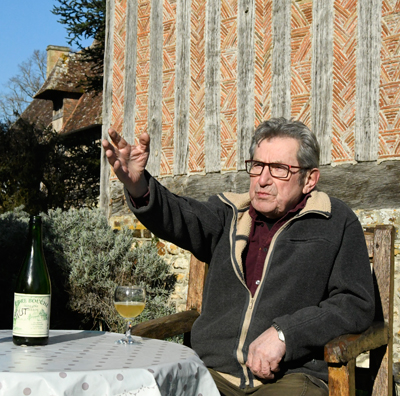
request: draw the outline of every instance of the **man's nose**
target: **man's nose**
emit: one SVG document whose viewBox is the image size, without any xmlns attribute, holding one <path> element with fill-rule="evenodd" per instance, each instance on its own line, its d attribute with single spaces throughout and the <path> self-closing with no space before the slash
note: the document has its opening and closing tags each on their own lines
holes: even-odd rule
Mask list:
<svg viewBox="0 0 400 396">
<path fill-rule="evenodd" d="M 266 165 L 263 170 L 260 176 L 258 182 L 261 187 L 272 184 L 273 178 L 271 175 L 270 171 L 268 166 Z"/>
</svg>

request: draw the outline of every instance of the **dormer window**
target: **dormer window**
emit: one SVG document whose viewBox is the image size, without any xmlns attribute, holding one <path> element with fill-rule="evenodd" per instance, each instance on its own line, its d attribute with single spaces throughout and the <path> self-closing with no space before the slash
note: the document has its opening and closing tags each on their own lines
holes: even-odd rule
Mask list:
<svg viewBox="0 0 400 396">
<path fill-rule="evenodd" d="M 63 116 L 63 97 L 60 96 L 53 99 L 53 121 L 57 120 L 58 119 Z"/>
</svg>

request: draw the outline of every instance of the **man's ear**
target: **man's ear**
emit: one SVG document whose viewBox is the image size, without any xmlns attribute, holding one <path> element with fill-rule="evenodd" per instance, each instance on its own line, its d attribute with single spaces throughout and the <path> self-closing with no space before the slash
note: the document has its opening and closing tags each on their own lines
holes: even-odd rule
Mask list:
<svg viewBox="0 0 400 396">
<path fill-rule="evenodd" d="M 316 186 L 319 180 L 320 174 L 320 172 L 318 168 L 314 168 L 309 171 L 308 171 L 304 181 L 303 192 L 303 194 L 306 194 L 312 191 Z"/>
</svg>

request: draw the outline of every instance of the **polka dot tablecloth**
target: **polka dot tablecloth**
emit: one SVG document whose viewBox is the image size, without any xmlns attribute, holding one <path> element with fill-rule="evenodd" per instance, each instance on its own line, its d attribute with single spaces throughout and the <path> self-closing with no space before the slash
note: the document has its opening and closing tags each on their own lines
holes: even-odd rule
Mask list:
<svg viewBox="0 0 400 396">
<path fill-rule="evenodd" d="M 12 331 L 3 329 L 0 333 L 0 396 L 113 396 L 143 395 L 150 396 L 178 395 L 195 396 L 219 396 L 219 393 L 207 369 L 193 350 L 182 345 L 164 341 L 134 337 L 141 343 L 128 346 L 114 344 L 123 335 L 114 333 L 90 331 L 63 331 L 51 330 L 48 346 L 28 347 L 15 346 L 12 342 Z"/>
</svg>

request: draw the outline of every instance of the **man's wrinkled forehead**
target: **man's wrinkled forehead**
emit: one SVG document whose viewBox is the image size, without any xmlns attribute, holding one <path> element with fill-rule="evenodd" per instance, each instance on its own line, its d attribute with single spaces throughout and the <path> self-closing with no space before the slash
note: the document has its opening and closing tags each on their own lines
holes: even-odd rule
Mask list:
<svg viewBox="0 0 400 396">
<path fill-rule="evenodd" d="M 300 144 L 298 140 L 294 138 L 285 136 L 271 137 L 260 139 L 256 144 L 252 159 L 262 159 L 256 156 L 274 155 L 275 153 L 277 157 L 279 157 L 278 153 L 268 144 L 262 144 L 263 142 L 272 143 L 279 141 L 287 141 L 288 143 L 286 151 L 281 149 L 280 154 L 288 155 L 292 154 L 293 141 L 297 143 L 295 153 L 297 159 L 297 154 L 300 147 Z M 279 158 L 277 158 L 273 161 L 278 163 L 283 161 Z"/>
</svg>

